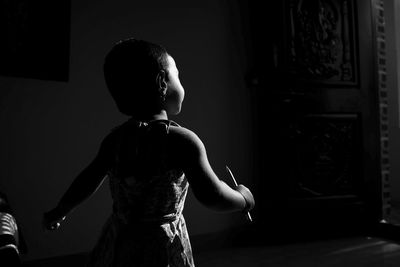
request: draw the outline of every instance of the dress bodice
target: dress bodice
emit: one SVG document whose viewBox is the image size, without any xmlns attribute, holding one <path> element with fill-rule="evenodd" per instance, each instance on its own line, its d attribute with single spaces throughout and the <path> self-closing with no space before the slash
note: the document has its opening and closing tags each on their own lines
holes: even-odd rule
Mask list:
<svg viewBox="0 0 400 267">
<path fill-rule="evenodd" d="M 168 153 L 166 144 L 169 131 L 170 125 L 179 126 L 171 121 L 163 120 L 161 121 L 143 122 L 129 121 L 116 129 L 115 138 L 115 161 L 114 166 L 109 174 L 111 194 L 114 202 L 113 207 L 113 211 L 118 218 L 123 222 L 161 222 L 175 220 L 182 212 L 188 188 L 188 183 L 182 170 L 170 167 L 167 158 Z"/>
</svg>

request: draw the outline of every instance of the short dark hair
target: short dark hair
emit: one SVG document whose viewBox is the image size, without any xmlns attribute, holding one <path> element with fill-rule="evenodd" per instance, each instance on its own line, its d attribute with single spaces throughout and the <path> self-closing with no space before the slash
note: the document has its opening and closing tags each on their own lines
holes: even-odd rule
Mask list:
<svg viewBox="0 0 400 267">
<path fill-rule="evenodd" d="M 118 41 L 105 58 L 104 67 L 104 75 L 107 86 L 121 113 L 132 116 L 140 112 L 154 109 L 154 104 L 158 96 L 156 84 L 156 77 L 159 71 L 166 68 L 167 62 L 168 52 L 163 46 L 146 41 L 133 38 Z"/>
</svg>

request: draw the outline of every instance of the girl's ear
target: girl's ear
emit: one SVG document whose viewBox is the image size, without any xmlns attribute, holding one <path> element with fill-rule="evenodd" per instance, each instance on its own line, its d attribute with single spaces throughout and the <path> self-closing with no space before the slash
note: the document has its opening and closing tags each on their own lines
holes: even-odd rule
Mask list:
<svg viewBox="0 0 400 267">
<path fill-rule="evenodd" d="M 167 92 L 167 72 L 164 70 L 160 70 L 158 74 L 157 73 L 156 81 L 157 87 L 159 92 L 161 96 L 165 96 Z"/>
</svg>

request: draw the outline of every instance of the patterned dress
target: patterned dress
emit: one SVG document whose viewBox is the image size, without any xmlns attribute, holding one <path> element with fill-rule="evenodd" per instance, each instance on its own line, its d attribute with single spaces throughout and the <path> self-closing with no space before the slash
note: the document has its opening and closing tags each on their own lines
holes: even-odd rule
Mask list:
<svg viewBox="0 0 400 267">
<path fill-rule="evenodd" d="M 113 205 L 113 212 L 105 225 L 98 241 L 91 254 L 87 266 L 106 266 L 121 267 L 125 266 L 150 267 L 194 267 L 192 252 L 186 225 L 182 213 L 189 185 L 182 170 L 168 167 L 166 142 L 169 131 L 170 125 L 179 126 L 175 122 L 163 120 L 152 121 L 147 123 L 131 120 L 116 128 L 111 134 L 114 139 L 112 149 L 116 163 L 109 173 L 109 180 Z"/>
</svg>

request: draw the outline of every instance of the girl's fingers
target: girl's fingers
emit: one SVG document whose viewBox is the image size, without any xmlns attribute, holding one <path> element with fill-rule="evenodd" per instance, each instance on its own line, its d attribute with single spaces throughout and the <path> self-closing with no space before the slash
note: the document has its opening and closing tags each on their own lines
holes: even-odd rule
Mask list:
<svg viewBox="0 0 400 267">
<path fill-rule="evenodd" d="M 54 224 L 53 223 L 50 227 L 50 230 L 55 230 L 59 228 L 60 227 L 60 223 L 58 222 Z"/>
</svg>

